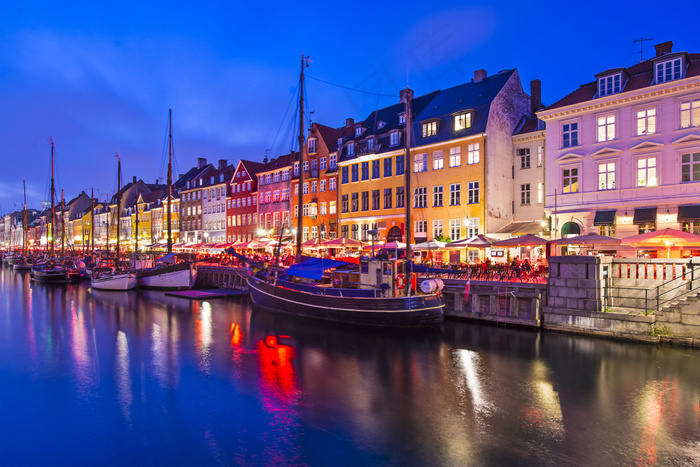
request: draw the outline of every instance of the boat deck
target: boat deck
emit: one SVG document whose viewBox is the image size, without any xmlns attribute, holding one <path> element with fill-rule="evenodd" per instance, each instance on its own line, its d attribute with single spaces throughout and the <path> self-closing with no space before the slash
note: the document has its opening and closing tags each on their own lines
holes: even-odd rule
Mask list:
<svg viewBox="0 0 700 467">
<path fill-rule="evenodd" d="M 166 296 L 169 296 L 194 300 L 198 300 L 220 298 L 228 297 L 247 296 L 250 294 L 246 291 L 236 290 L 226 290 L 214 292 L 199 290 L 185 290 L 181 291 L 164 292 Z"/>
</svg>

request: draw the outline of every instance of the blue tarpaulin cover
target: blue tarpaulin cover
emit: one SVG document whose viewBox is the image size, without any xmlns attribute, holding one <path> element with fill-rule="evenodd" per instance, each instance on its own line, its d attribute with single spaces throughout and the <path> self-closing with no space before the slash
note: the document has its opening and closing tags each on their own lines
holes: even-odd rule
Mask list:
<svg viewBox="0 0 700 467">
<path fill-rule="evenodd" d="M 349 263 L 342 261 L 338 261 L 329 259 L 317 258 L 312 258 L 300 263 L 290 266 L 287 272 L 288 275 L 318 280 L 322 279 L 323 272 L 329 269 L 348 265 Z"/>
</svg>

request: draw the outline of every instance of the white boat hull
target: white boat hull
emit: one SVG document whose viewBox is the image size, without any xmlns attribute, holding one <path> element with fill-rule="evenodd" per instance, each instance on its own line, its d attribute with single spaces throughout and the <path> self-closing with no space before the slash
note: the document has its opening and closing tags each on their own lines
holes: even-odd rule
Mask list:
<svg viewBox="0 0 700 467">
<path fill-rule="evenodd" d="M 91 288 L 98 290 L 107 290 L 120 291 L 131 290 L 136 288 L 138 280 L 135 274 L 128 273 L 124 274 L 107 275 L 100 277 L 91 277 Z"/>
<path fill-rule="evenodd" d="M 193 287 L 195 283 L 197 273 L 188 269 L 183 270 L 166 272 L 159 274 L 141 277 L 139 279 L 139 286 L 144 288 L 161 289 L 189 289 Z"/>
</svg>

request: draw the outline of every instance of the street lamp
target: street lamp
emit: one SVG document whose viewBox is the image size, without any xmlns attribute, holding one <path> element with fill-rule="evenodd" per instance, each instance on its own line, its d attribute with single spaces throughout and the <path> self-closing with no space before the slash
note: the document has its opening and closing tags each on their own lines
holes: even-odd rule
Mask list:
<svg viewBox="0 0 700 467">
<path fill-rule="evenodd" d="M 377 229 L 373 229 L 368 231 L 368 234 L 371 235 L 372 247 L 372 257 L 376 256 L 375 255 L 375 239 L 378 234 L 379 234 L 379 230 Z"/>
</svg>

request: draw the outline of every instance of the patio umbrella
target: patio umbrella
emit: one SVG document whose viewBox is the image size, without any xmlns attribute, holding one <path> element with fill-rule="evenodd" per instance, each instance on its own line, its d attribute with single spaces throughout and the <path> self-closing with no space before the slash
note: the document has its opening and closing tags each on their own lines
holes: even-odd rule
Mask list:
<svg viewBox="0 0 700 467">
<path fill-rule="evenodd" d="M 305 248 L 317 248 L 320 244 L 320 239 L 317 237 L 308 240 L 302 243 L 302 247 Z"/>
<path fill-rule="evenodd" d="M 485 235 L 480 234 L 469 238 L 462 239 L 446 244 L 446 248 L 486 248 L 490 247 L 494 243 L 498 241 L 498 240 L 484 236 Z"/>
<path fill-rule="evenodd" d="M 345 237 L 341 237 L 335 239 L 329 240 L 321 243 L 320 247 L 327 248 L 361 248 L 364 244 L 360 241 Z"/>
<path fill-rule="evenodd" d="M 437 250 L 445 247 L 446 243 L 434 240 L 427 242 L 419 243 L 412 246 L 411 249 L 415 251 L 424 251 Z"/>
<path fill-rule="evenodd" d="M 505 247 L 509 248 L 518 247 L 539 246 L 544 245 L 549 241 L 543 238 L 530 234 L 514 237 L 504 240 L 497 241 L 492 244 L 492 246 L 497 247 Z"/>
<path fill-rule="evenodd" d="M 588 245 L 592 246 L 599 245 L 618 245 L 621 243 L 621 239 L 597 234 L 586 234 L 567 238 L 563 238 L 553 241 L 554 244 L 561 245 Z"/>
<path fill-rule="evenodd" d="M 667 228 L 621 239 L 623 244 L 629 244 L 639 246 L 655 246 L 666 247 L 677 246 L 681 247 L 692 246 L 700 246 L 700 235 L 675 229 Z"/>
</svg>

